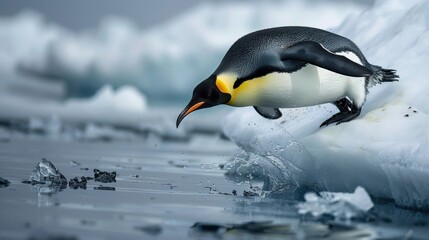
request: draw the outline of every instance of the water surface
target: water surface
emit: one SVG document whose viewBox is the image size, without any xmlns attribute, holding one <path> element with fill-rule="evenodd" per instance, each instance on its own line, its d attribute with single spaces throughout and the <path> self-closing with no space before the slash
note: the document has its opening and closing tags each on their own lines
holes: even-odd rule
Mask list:
<svg viewBox="0 0 429 240">
<path fill-rule="evenodd" d="M 261 197 L 254 184 L 232 182 L 225 177 L 225 172 L 233 156 L 241 152 L 233 143 L 216 135 L 195 135 L 188 141 L 165 141 L 157 138 L 134 141 L 71 141 L 29 137 L 12 137 L 0 142 L 0 176 L 12 182 L 8 187 L 0 188 L 0 239 L 190 239 L 297 239 L 425 239 L 428 233 L 427 226 L 429 219 L 428 213 L 397 208 L 390 203 L 379 203 L 371 212 L 371 217 L 365 220 L 340 222 L 327 218 L 315 220 L 307 216 L 300 216 L 296 209 L 297 198 L 285 195 Z M 87 189 L 65 189 L 57 191 L 21 183 L 31 172 L 41 158 L 47 158 L 69 179 L 74 177 L 93 176 L 93 168 L 117 172 L 116 182 L 108 183 L 88 181 Z M 249 192 L 256 196 L 243 196 L 244 191 Z"/>
</svg>

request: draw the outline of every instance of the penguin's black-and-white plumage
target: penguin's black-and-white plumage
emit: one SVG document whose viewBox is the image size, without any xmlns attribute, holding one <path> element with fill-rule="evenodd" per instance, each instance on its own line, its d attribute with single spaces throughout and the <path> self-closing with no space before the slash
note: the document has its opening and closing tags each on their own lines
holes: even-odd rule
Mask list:
<svg viewBox="0 0 429 240">
<path fill-rule="evenodd" d="M 365 101 L 368 88 L 378 83 L 385 82 L 397 81 L 398 77 L 395 70 L 386 69 L 370 64 L 359 49 L 353 42 L 346 38 L 330 32 L 314 28 L 304 27 L 280 27 L 257 31 L 244 36 L 236 41 L 229 49 L 218 67 L 212 75 L 196 87 L 191 101 L 178 117 L 177 126 L 186 115 L 195 110 L 220 104 L 227 104 L 233 106 L 254 106 L 257 112 L 267 118 L 276 119 L 282 116 L 279 108 L 292 108 L 309 106 L 327 103 L 333 103 L 341 111 L 324 122 L 321 126 L 349 121 L 359 116 L 361 108 Z"/>
</svg>

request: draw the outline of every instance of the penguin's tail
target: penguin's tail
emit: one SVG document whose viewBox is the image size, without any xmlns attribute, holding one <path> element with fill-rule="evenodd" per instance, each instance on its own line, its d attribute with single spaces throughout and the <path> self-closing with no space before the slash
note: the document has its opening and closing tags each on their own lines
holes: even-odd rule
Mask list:
<svg viewBox="0 0 429 240">
<path fill-rule="evenodd" d="M 373 73 L 368 79 L 368 87 L 371 87 L 375 85 L 380 84 L 384 82 L 390 82 L 399 81 L 399 77 L 396 73 L 396 70 L 392 69 L 385 69 L 379 66 L 371 65 L 371 70 L 372 68 Z"/>
</svg>

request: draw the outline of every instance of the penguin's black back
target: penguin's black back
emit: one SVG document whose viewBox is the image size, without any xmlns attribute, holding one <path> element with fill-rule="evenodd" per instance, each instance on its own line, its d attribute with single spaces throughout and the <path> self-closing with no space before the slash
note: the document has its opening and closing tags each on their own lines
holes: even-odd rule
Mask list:
<svg viewBox="0 0 429 240">
<path fill-rule="evenodd" d="M 363 65 L 370 68 L 371 66 L 366 59 L 360 50 L 351 40 L 336 34 L 323 30 L 315 28 L 293 26 L 295 27 L 280 27 L 261 30 L 243 36 L 234 43 L 227 52 L 214 74 L 219 74 L 223 72 L 234 72 L 241 78 L 245 78 L 256 73 L 254 71 L 262 66 L 270 66 L 272 71 L 291 72 L 297 71 L 305 65 L 305 63 L 294 61 L 286 62 L 281 60 L 276 52 L 303 41 L 313 41 L 319 43 L 328 50 L 335 53 L 347 51 L 352 52 L 358 56 Z"/>
</svg>

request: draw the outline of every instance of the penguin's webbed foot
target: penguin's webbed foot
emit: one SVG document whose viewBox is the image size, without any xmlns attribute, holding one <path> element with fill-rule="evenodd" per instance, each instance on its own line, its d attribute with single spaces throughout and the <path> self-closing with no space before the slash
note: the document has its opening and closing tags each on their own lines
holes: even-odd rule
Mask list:
<svg viewBox="0 0 429 240">
<path fill-rule="evenodd" d="M 327 126 L 333 123 L 336 123 L 336 125 L 353 120 L 354 119 L 360 115 L 361 109 L 353 105 L 348 99 L 344 98 L 334 103 L 339 108 L 340 112 L 334 115 L 330 118 L 323 122 L 320 126 L 320 128 Z"/>
</svg>

